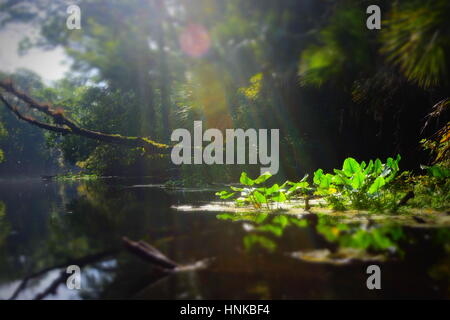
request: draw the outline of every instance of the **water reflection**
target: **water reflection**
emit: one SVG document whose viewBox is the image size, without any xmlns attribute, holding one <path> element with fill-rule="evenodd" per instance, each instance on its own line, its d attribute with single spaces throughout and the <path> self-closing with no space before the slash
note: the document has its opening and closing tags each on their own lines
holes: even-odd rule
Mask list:
<svg viewBox="0 0 450 320">
<path fill-rule="evenodd" d="M 191 206 L 203 205 L 214 198 L 214 191 L 169 191 L 141 184 L 137 189 L 133 181 L 104 180 L 75 183 L 58 183 L 35 181 L 0 183 L 0 298 L 9 299 L 27 276 L 46 270 L 31 279 L 16 297 L 20 299 L 31 299 L 47 293 L 44 298 L 99 299 L 134 298 L 139 299 L 182 298 L 310 298 L 449 297 L 449 253 L 450 233 L 448 228 L 412 228 L 397 224 L 365 222 L 356 224 L 334 217 L 323 215 L 296 216 L 279 214 L 275 215 L 248 213 L 239 214 L 193 211 L 180 212 L 172 209 L 173 204 Z M 124 250 L 121 241 L 122 236 L 145 240 L 179 263 L 186 264 L 209 258 L 214 258 L 208 268 L 169 274 L 155 268 Z M 75 262 L 82 264 L 82 291 L 68 290 L 62 281 L 53 292 L 47 292 L 64 270 L 63 266 Z M 365 286 L 365 266 L 375 261 L 383 267 L 383 290 L 379 292 L 368 291 Z"/>
<path fill-rule="evenodd" d="M 258 214 L 252 213 L 236 214 L 225 213 L 217 216 L 220 220 L 242 221 L 243 228 L 249 233 L 243 239 L 244 247 L 248 250 L 252 250 L 253 247 L 257 245 L 272 252 L 277 249 L 277 238 L 281 238 L 288 227 L 301 228 L 307 228 L 309 233 L 320 235 L 323 239 L 327 241 L 326 248 L 334 250 L 349 249 L 359 250 L 361 254 L 373 252 L 401 256 L 402 252 L 399 248 L 399 242 L 405 239 L 405 234 L 402 226 L 397 224 L 389 223 L 378 225 L 369 220 L 367 223 L 346 223 L 342 222 L 343 218 L 322 214 L 310 214 L 299 217 L 289 215 L 260 213 Z"/>
</svg>

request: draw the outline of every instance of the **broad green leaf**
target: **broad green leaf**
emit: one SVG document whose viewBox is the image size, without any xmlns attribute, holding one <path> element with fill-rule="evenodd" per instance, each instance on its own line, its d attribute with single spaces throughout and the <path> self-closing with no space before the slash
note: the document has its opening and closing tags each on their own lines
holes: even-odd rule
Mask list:
<svg viewBox="0 0 450 320">
<path fill-rule="evenodd" d="M 376 159 L 375 163 L 374 164 L 373 172 L 377 175 L 380 175 L 382 173 L 383 167 L 382 163 L 380 159 Z"/>
<path fill-rule="evenodd" d="M 230 198 L 231 197 L 236 193 L 234 192 L 230 192 L 232 193 L 225 194 L 220 196 L 220 198 L 225 200 L 226 199 Z"/>
<path fill-rule="evenodd" d="M 350 177 L 354 174 L 361 171 L 361 169 L 359 164 L 354 158 L 348 157 L 350 158 L 345 159 L 343 166 L 343 172 L 349 177 Z"/>
<path fill-rule="evenodd" d="M 279 191 L 280 189 L 280 188 L 278 184 L 275 184 L 269 188 L 267 188 L 265 189 L 265 193 L 266 195 L 270 195 L 271 194 Z"/>
<path fill-rule="evenodd" d="M 333 169 L 334 173 L 343 177 L 347 176 L 346 175 L 343 171 L 338 169 L 334 169 L 334 171 Z"/>
<path fill-rule="evenodd" d="M 284 192 L 278 192 L 274 197 L 273 195 L 271 199 L 276 202 L 285 202 L 287 200 L 286 196 Z"/>
<path fill-rule="evenodd" d="M 254 181 L 255 184 L 260 184 L 264 182 L 269 179 L 273 175 L 269 172 L 265 172 L 256 179 Z"/>
<path fill-rule="evenodd" d="M 244 185 L 251 186 L 256 182 L 250 178 L 249 178 L 246 172 L 242 172 L 241 175 L 240 179 L 240 183 Z"/>
<path fill-rule="evenodd" d="M 366 165 L 365 161 L 362 161 L 360 165 L 361 170 L 364 170 L 366 166 Z"/>
<path fill-rule="evenodd" d="M 322 175 L 321 180 L 319 186 L 321 188 L 328 189 L 331 183 L 331 181 L 333 177 L 333 175 L 329 174 L 325 174 L 327 175 Z"/>
<path fill-rule="evenodd" d="M 307 181 L 302 181 L 298 183 L 297 184 L 298 187 L 303 189 L 308 188 L 309 184 Z"/>
<path fill-rule="evenodd" d="M 369 189 L 368 192 L 370 194 L 372 194 L 378 192 L 385 184 L 385 179 L 382 177 L 378 177 L 372 184 Z"/>
<path fill-rule="evenodd" d="M 398 154 L 395 161 L 394 159 L 389 157 L 386 162 L 388 167 L 393 171 L 397 172 L 399 169 L 399 168 L 398 164 L 401 158 L 400 154 L 399 156 Z"/>
<path fill-rule="evenodd" d="M 300 182 L 293 184 L 294 185 L 290 188 L 289 188 L 287 192 L 289 193 L 289 194 L 294 192 L 300 189 L 306 189 L 309 185 L 310 184 L 306 181 L 302 181 L 304 182 Z"/>
<path fill-rule="evenodd" d="M 262 203 L 266 203 L 267 201 L 265 196 L 259 192 L 257 191 L 256 190 L 253 194 L 257 202 Z"/>
<path fill-rule="evenodd" d="M 366 176 L 371 174 L 372 172 L 373 167 L 374 169 L 374 162 L 371 160 L 370 160 L 367 166 L 364 170 L 364 173 Z"/>
<path fill-rule="evenodd" d="M 393 158 L 389 157 L 388 159 L 387 157 L 386 163 L 389 168 L 394 169 L 395 167 L 394 161 Z"/>
<path fill-rule="evenodd" d="M 315 171 L 313 179 L 314 184 L 319 185 L 321 180 L 321 178 L 323 175 L 323 170 L 321 169 L 317 169 L 319 170 Z"/>
<path fill-rule="evenodd" d="M 333 177 L 331 182 L 336 185 L 345 185 L 346 183 L 343 177 L 339 176 L 340 175 L 337 175 L 333 176 Z"/>
<path fill-rule="evenodd" d="M 365 177 L 363 173 L 360 171 L 358 172 L 356 172 L 352 180 L 352 187 L 355 189 L 359 189 L 363 186 Z"/>
<path fill-rule="evenodd" d="M 346 185 L 346 184 L 350 185 L 351 183 L 351 182 L 347 176 L 342 170 L 334 169 L 334 172 L 337 174 L 333 177 L 332 182 L 338 185 Z"/>
</svg>

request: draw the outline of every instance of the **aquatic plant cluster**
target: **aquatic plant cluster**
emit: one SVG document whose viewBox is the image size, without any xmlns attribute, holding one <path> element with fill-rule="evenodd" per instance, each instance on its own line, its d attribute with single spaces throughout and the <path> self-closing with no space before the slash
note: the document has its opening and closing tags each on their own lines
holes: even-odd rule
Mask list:
<svg viewBox="0 0 450 320">
<path fill-rule="evenodd" d="M 396 212 L 404 206 L 420 207 L 425 203 L 431 208 L 441 210 L 450 207 L 450 170 L 442 166 L 438 165 L 423 167 L 428 173 L 424 176 L 414 176 L 408 171 L 400 172 L 399 163 L 402 157 L 398 154 L 396 158 L 388 158 L 384 164 L 380 159 L 359 162 L 352 157 L 345 159 L 342 169 L 334 169 L 332 173 L 325 173 L 322 168 L 315 171 L 312 182 L 308 181 L 308 174 L 298 182 L 286 181 L 280 185 L 276 183 L 270 186 L 265 185 L 266 181 L 273 176 L 267 172 L 252 180 L 246 172 L 242 172 L 240 179 L 242 187 L 230 186 L 230 190 L 223 190 L 215 194 L 223 200 L 234 199 L 235 205 L 242 206 L 250 205 L 256 209 L 264 209 L 271 210 L 279 207 L 279 204 L 295 199 L 305 199 L 305 210 L 310 208 L 310 199 L 317 198 L 323 199 L 329 207 L 335 210 L 349 210 L 347 209 L 385 211 Z"/>
</svg>

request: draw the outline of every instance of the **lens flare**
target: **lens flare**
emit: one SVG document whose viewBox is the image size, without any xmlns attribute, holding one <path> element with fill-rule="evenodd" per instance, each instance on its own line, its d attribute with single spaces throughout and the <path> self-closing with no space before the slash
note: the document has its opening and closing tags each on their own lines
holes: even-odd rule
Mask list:
<svg viewBox="0 0 450 320">
<path fill-rule="evenodd" d="M 210 36 L 208 31 L 202 25 L 196 24 L 189 24 L 183 31 L 180 36 L 179 40 L 181 48 L 185 53 L 192 57 L 198 58 L 202 56 L 209 50 L 211 42 Z"/>
</svg>

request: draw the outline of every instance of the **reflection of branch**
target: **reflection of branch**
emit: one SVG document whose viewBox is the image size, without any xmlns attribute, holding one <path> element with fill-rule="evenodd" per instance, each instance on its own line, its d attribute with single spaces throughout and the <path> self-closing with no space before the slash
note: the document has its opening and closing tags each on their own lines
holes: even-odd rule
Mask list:
<svg viewBox="0 0 450 320">
<path fill-rule="evenodd" d="M 21 291 L 25 289 L 29 280 L 40 276 L 50 271 L 58 269 L 64 268 L 70 265 L 76 265 L 80 267 L 80 268 L 88 264 L 91 264 L 111 255 L 117 251 L 107 251 L 100 253 L 96 254 L 87 256 L 77 259 L 70 260 L 63 264 L 58 265 L 46 268 L 25 277 L 12 295 L 8 300 L 13 300 L 17 298 Z M 60 283 L 65 282 L 69 275 L 64 269 L 58 278 L 43 292 L 39 294 L 34 298 L 38 300 L 43 298 L 49 294 L 55 292 Z"/>
<path fill-rule="evenodd" d="M 117 134 L 108 134 L 90 130 L 80 127 L 76 123 L 65 116 L 63 109 L 53 109 L 50 105 L 39 103 L 25 93 L 16 89 L 10 81 L 0 81 L 0 88 L 1 88 L 26 104 L 28 108 L 36 110 L 52 119 L 54 124 L 44 123 L 23 115 L 19 112 L 18 108 L 11 105 L 1 93 L 0 99 L 6 107 L 20 119 L 43 129 L 63 134 L 72 134 L 103 142 L 110 143 L 132 147 L 140 147 L 150 154 L 161 154 L 168 153 L 170 149 L 168 145 L 158 143 L 144 137 L 130 137 Z"/>
<path fill-rule="evenodd" d="M 54 280 L 49 287 L 42 292 L 36 295 L 33 299 L 34 300 L 41 300 L 47 296 L 48 295 L 56 293 L 56 291 L 60 284 L 65 283 L 70 275 L 64 270 L 60 272 L 60 274 L 57 279 Z"/>
<path fill-rule="evenodd" d="M 202 269 L 207 267 L 210 261 L 211 261 L 215 258 L 209 258 L 197 261 L 193 263 L 189 264 L 179 264 L 167 257 L 162 253 L 158 250 L 146 242 L 141 240 L 137 242 L 132 241 L 125 237 L 122 238 L 126 249 L 127 249 L 132 253 L 149 262 L 158 267 L 164 271 L 182 272 Z"/>
<path fill-rule="evenodd" d="M 159 281 L 163 279 L 170 274 L 181 272 L 193 271 L 206 268 L 213 259 L 212 258 L 201 260 L 191 264 L 181 265 L 173 261 L 158 250 L 146 242 L 141 240 L 136 242 L 130 240 L 126 237 L 122 238 L 125 248 L 129 251 L 144 260 L 149 262 L 155 266 L 160 273 L 153 277 L 150 282 L 146 284 L 144 288 L 138 291 L 137 296 Z"/>
</svg>

